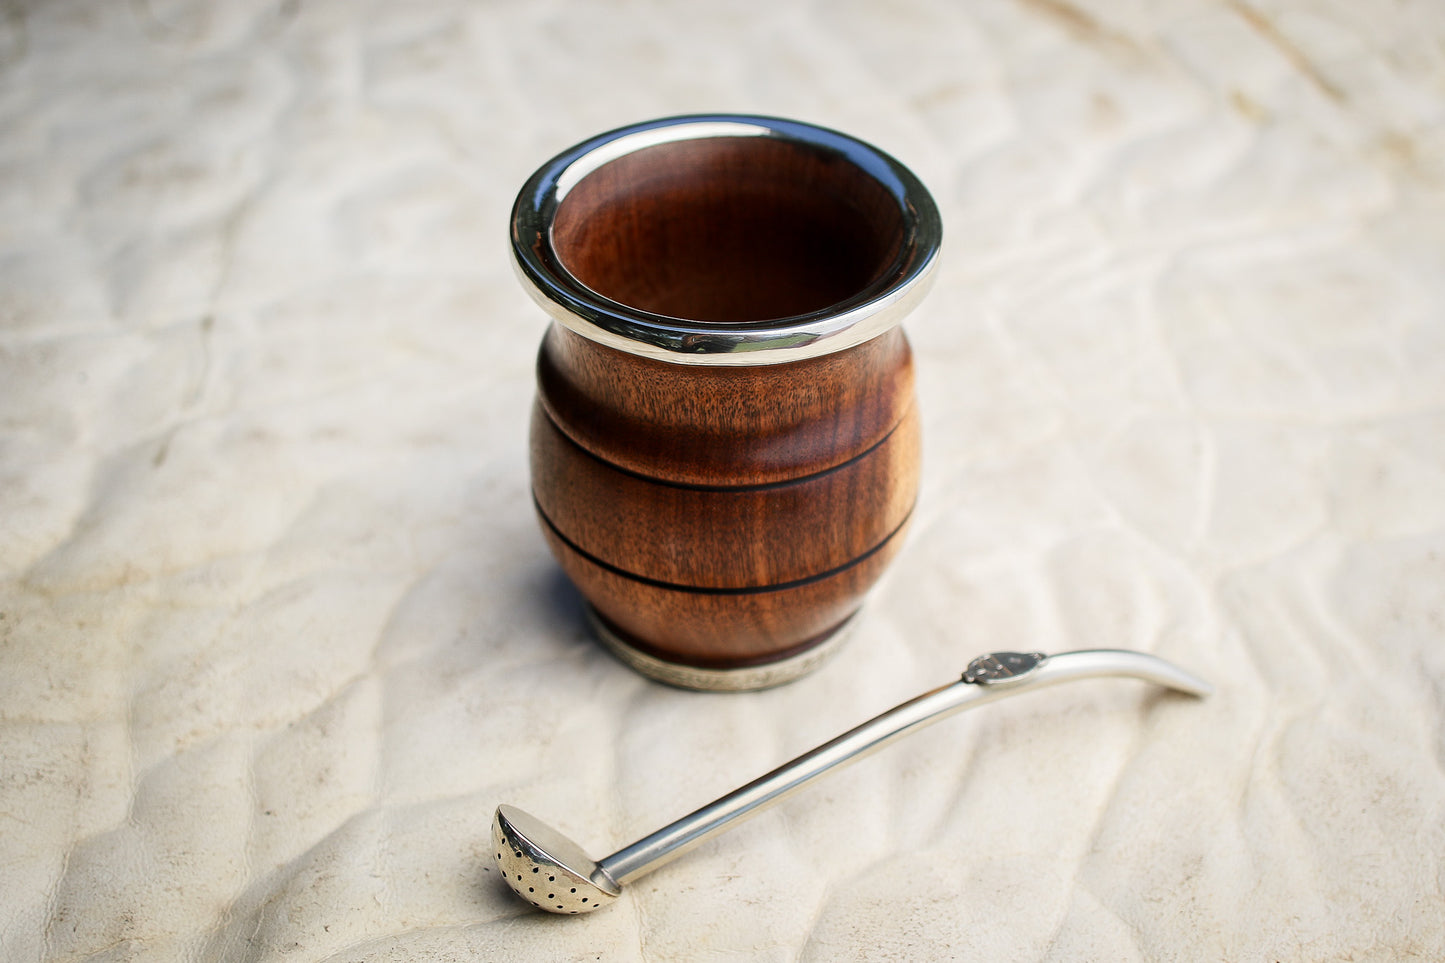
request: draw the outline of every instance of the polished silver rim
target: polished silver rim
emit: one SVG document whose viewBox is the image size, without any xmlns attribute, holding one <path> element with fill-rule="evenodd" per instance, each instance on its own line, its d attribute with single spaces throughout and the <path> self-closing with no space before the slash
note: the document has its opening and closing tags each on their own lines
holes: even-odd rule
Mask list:
<svg viewBox="0 0 1445 963">
<path fill-rule="evenodd" d="M 853 621 L 851 617 L 828 636 L 804 652 L 773 662 L 760 665 L 723 669 L 699 667 L 665 660 L 640 650 L 614 632 L 589 604 L 587 608 L 588 620 L 595 634 L 616 657 L 643 675 L 680 688 L 710 691 L 745 691 L 769 688 L 790 682 L 808 673 L 836 652 L 846 639 Z"/>
<path fill-rule="evenodd" d="M 916 305 L 931 284 L 943 233 L 937 207 L 927 189 L 904 165 L 875 147 L 836 131 L 794 121 L 750 115 L 693 115 L 653 121 L 608 132 L 565 151 L 540 168 L 523 186 L 513 210 L 511 232 L 515 268 L 529 295 L 555 320 L 584 337 L 629 353 L 674 363 L 735 366 L 780 363 L 827 354 L 861 344 L 896 326 Z M 691 139 L 758 136 L 784 139 L 841 155 L 875 179 L 898 203 L 906 231 L 896 262 L 877 281 L 845 301 L 811 313 L 767 321 L 705 324 L 646 312 L 612 300 L 586 286 L 566 269 L 551 245 L 551 226 L 559 204 L 575 184 L 608 162 L 649 147 Z"/>
</svg>

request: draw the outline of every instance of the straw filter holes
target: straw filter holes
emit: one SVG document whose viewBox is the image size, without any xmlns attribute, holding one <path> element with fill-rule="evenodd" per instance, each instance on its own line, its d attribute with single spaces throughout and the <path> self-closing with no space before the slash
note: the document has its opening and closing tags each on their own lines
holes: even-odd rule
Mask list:
<svg viewBox="0 0 1445 963">
<path fill-rule="evenodd" d="M 516 893 L 535 907 L 556 914 L 576 915 L 596 909 L 615 898 L 616 894 L 605 891 L 584 874 L 596 870 L 596 864 L 582 853 L 565 837 L 546 838 L 547 828 L 518 811 L 508 807 L 500 807 L 493 824 L 492 841 L 494 858 L 505 882 Z"/>
</svg>

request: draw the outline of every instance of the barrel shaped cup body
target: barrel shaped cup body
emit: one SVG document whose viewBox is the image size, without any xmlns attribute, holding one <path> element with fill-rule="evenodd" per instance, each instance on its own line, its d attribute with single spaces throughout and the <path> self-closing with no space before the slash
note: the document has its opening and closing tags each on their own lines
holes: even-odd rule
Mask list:
<svg viewBox="0 0 1445 963">
<path fill-rule="evenodd" d="M 601 635 L 635 666 L 666 681 L 709 688 L 747 688 L 784 681 L 814 663 L 898 549 L 917 491 L 920 446 L 911 354 L 898 322 L 922 293 L 936 257 L 939 229 L 933 204 L 916 180 L 887 156 L 834 132 L 767 118 L 695 117 L 656 122 L 604 135 L 554 159 L 525 186 L 512 219 L 519 274 L 533 296 L 556 320 L 542 341 L 531 435 L 532 486 L 544 534 L 566 573 L 590 603 Z"/>
<path fill-rule="evenodd" d="M 917 493 L 919 436 L 908 344 L 897 330 L 845 352 L 783 365 L 738 368 L 688 367 L 624 355 L 554 325 L 543 343 L 531 442 L 534 493 L 545 533 L 563 568 L 618 637 L 662 660 L 716 669 L 761 665 L 802 654 L 845 622 L 896 550 Z"/>
</svg>

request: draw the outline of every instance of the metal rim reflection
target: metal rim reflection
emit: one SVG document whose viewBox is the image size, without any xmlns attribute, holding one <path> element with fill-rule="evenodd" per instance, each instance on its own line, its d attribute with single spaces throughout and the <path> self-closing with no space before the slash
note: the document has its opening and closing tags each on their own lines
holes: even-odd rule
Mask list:
<svg viewBox="0 0 1445 963">
<path fill-rule="evenodd" d="M 513 208 L 511 226 L 514 267 L 532 299 L 555 320 L 588 339 L 636 355 L 675 363 L 741 366 L 788 362 L 840 351 L 879 336 L 899 323 L 921 300 L 931 284 L 941 244 L 942 225 L 935 201 L 917 177 L 896 159 L 870 145 L 840 132 L 796 121 L 753 115 L 708 114 L 664 118 L 603 133 L 559 154 L 536 171 L 524 185 Z M 552 245 L 551 228 L 558 206 L 572 188 L 606 163 L 647 148 L 688 140 L 721 137 L 771 137 L 840 155 L 882 186 L 898 205 L 905 232 L 896 259 L 881 276 L 848 299 L 808 313 L 763 321 L 701 323 L 640 310 L 595 292 L 568 271 Z"/>
</svg>

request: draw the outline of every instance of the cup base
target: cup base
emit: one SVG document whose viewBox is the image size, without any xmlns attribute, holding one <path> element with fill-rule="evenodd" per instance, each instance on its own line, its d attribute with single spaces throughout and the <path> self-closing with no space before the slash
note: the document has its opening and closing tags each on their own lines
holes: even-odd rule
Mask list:
<svg viewBox="0 0 1445 963">
<path fill-rule="evenodd" d="M 793 681 L 810 672 L 838 650 L 848 635 L 855 616 L 850 616 L 838 626 L 800 652 L 763 664 L 723 668 L 704 667 L 669 661 L 639 648 L 606 622 L 591 605 L 586 605 L 587 618 L 594 633 L 613 655 L 631 668 L 652 679 L 681 688 L 704 691 L 746 691 L 770 688 Z"/>
</svg>

